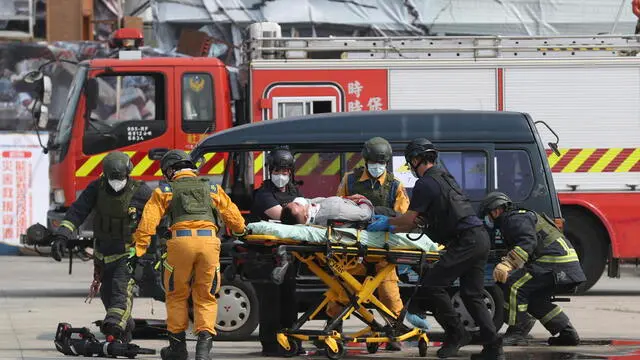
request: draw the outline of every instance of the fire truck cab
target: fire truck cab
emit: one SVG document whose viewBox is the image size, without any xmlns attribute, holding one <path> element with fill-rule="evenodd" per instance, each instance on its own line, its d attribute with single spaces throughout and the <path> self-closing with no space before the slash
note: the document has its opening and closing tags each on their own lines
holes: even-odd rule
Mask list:
<svg viewBox="0 0 640 360">
<path fill-rule="evenodd" d="M 233 126 L 230 74 L 228 68 L 217 58 L 166 57 L 142 58 L 138 47 L 143 43 L 139 32 L 128 29 L 119 29 L 110 45 L 119 49 L 118 58 L 94 59 L 80 63 L 67 95 L 67 105 L 60 117 L 56 131 L 50 137 L 48 144 L 50 155 L 51 208 L 48 214 L 49 226 L 55 228 L 64 215 L 65 210 L 88 184 L 102 173 L 101 161 L 108 152 L 115 150 L 122 151 L 131 157 L 134 166 L 131 176 L 154 184 L 160 179 L 159 160 L 166 150 L 177 148 L 189 151 L 203 136 Z M 214 154 L 207 159 L 205 173 L 215 176 L 221 172 L 224 158 Z M 46 126 L 46 101 L 43 101 L 39 118 L 40 127 Z"/>
</svg>

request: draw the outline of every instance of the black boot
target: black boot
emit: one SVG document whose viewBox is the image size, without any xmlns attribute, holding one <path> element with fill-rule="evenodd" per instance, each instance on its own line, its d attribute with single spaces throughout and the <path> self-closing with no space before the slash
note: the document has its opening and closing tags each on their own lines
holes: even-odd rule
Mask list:
<svg viewBox="0 0 640 360">
<path fill-rule="evenodd" d="M 440 358 L 444 358 L 453 357 L 457 355 L 460 348 L 469 344 L 471 340 L 471 336 L 464 328 L 460 323 L 457 327 L 453 327 L 446 331 L 445 338 L 444 342 L 441 347 L 437 352 L 437 356 Z"/>
<path fill-rule="evenodd" d="M 552 346 L 576 346 L 580 344 L 580 339 L 576 330 L 571 324 L 570 324 L 558 333 L 560 334 L 556 337 L 550 337 L 548 340 L 548 344 Z"/>
<path fill-rule="evenodd" d="M 184 331 L 179 333 L 168 333 L 169 341 L 169 347 L 163 347 L 160 352 L 162 360 L 187 360 L 188 354 L 186 347 L 186 335 Z"/>
<path fill-rule="evenodd" d="M 213 339 L 213 335 L 207 331 L 203 331 L 198 334 L 198 337 L 196 347 L 196 351 L 195 360 L 210 360 L 210 352 L 212 348 Z"/>
<path fill-rule="evenodd" d="M 505 357 L 503 347 L 503 343 L 502 338 L 497 338 L 494 342 L 484 345 L 482 350 L 480 353 L 472 354 L 470 358 L 472 360 L 505 360 Z"/>
<path fill-rule="evenodd" d="M 517 346 L 528 345 L 528 335 L 531 330 L 535 324 L 536 319 L 532 317 L 527 320 L 512 326 L 508 327 L 505 334 L 503 338 L 503 346 Z"/>
</svg>

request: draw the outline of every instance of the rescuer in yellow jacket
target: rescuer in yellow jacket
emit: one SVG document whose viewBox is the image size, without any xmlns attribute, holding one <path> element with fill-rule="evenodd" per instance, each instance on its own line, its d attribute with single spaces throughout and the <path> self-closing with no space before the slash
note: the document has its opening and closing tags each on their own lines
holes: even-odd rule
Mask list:
<svg viewBox="0 0 640 360">
<path fill-rule="evenodd" d="M 134 236 L 137 257 L 144 255 L 158 224 L 166 212 L 170 221 L 171 239 L 167 241 L 167 257 L 165 261 L 164 285 L 166 292 L 167 324 L 170 345 L 161 350 L 162 360 L 187 360 L 185 332 L 189 325 L 188 308 L 188 297 L 192 294 L 194 314 L 194 331 L 197 335 L 196 360 L 208 360 L 217 316 L 217 301 L 215 295 L 220 287 L 221 279 L 219 258 L 221 243 L 217 237 L 216 212 L 220 213 L 225 223 L 237 235 L 245 232 L 245 222 L 237 207 L 220 187 L 209 183 L 208 179 L 196 176 L 194 164 L 186 153 L 180 150 L 171 150 L 165 154 L 161 160 L 161 169 L 168 182 L 161 182 L 145 206 L 139 226 Z"/>
</svg>

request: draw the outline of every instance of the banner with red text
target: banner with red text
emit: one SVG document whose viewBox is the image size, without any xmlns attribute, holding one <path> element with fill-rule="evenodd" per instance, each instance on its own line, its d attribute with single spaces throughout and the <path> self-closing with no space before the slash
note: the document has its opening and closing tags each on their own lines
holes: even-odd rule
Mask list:
<svg viewBox="0 0 640 360">
<path fill-rule="evenodd" d="M 49 178 L 48 174 L 49 160 L 48 155 L 43 154 L 35 134 L 0 133 L 0 223 L 0 242 L 12 245 L 19 245 L 20 234 L 24 234 L 29 226 L 37 222 L 46 224 L 46 216 L 49 205 Z M 42 142 L 46 143 L 48 135 L 42 134 Z"/>
</svg>

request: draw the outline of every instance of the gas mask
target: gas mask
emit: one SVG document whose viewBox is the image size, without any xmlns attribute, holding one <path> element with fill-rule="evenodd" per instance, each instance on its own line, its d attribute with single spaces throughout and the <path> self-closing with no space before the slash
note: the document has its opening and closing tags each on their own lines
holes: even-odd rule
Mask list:
<svg viewBox="0 0 640 360">
<path fill-rule="evenodd" d="M 367 169 L 370 175 L 374 177 L 374 178 L 378 178 L 384 174 L 386 168 L 385 164 L 373 163 L 367 163 Z"/>
<path fill-rule="evenodd" d="M 115 192 L 117 192 L 121 191 L 125 187 L 127 183 L 127 179 L 120 180 L 114 179 L 110 179 L 109 178 L 108 183 Z"/>
<path fill-rule="evenodd" d="M 275 175 L 271 175 L 271 180 L 274 185 L 279 188 L 281 188 L 285 186 L 289 181 L 290 180 L 289 175 L 283 174 L 273 174 Z"/>
</svg>

